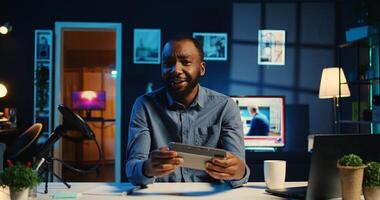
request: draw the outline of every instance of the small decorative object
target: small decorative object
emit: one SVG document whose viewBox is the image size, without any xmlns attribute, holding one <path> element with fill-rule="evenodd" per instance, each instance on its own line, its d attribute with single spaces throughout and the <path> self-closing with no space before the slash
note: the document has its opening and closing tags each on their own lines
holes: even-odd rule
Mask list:
<svg viewBox="0 0 380 200">
<path fill-rule="evenodd" d="M 29 188 L 36 186 L 40 181 L 40 177 L 39 177 L 37 172 L 31 168 L 30 164 L 26 166 L 19 164 L 14 165 L 14 167 L 11 163 L 10 166 L 0 173 L 0 184 L 3 188 L 4 187 L 8 186 L 10 188 L 11 196 L 11 200 L 27 200 L 28 196 Z"/>
<path fill-rule="evenodd" d="M 364 196 L 366 200 L 379 200 L 380 198 L 380 163 L 376 162 L 369 162 L 367 165 L 366 169 L 364 171 L 363 190 Z"/>
<path fill-rule="evenodd" d="M 337 165 L 338 168 L 340 172 L 340 176 L 342 193 L 342 198 L 345 200 L 359 200 L 362 192 L 362 185 L 364 169 L 367 166 L 363 164 L 363 163 L 362 159 L 357 155 L 353 154 L 348 154 L 350 155 L 344 155 L 342 158 L 338 160 Z"/>
</svg>

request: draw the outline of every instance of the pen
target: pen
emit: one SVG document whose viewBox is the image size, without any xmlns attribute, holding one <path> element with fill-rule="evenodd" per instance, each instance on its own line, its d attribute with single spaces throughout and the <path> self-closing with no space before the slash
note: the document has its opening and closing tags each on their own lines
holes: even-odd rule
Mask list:
<svg viewBox="0 0 380 200">
<path fill-rule="evenodd" d="M 34 170 L 37 171 L 38 171 L 38 170 L 41 166 L 45 160 L 46 159 L 42 158 L 41 159 Z"/>
<path fill-rule="evenodd" d="M 139 190 L 147 188 L 147 185 L 137 185 L 139 186 L 135 186 L 127 190 L 127 195 L 130 195 Z"/>
</svg>

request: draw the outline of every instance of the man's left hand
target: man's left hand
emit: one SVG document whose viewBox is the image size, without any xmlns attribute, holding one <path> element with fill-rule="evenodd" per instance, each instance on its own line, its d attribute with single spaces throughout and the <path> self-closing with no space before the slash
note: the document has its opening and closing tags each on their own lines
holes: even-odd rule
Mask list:
<svg viewBox="0 0 380 200">
<path fill-rule="evenodd" d="M 214 157 L 211 161 L 207 162 L 206 163 L 206 172 L 212 177 L 216 179 L 225 180 L 239 180 L 243 178 L 245 174 L 245 170 L 246 170 L 244 162 L 238 157 L 228 152 L 227 151 L 227 156 L 224 158 L 220 158 Z"/>
</svg>

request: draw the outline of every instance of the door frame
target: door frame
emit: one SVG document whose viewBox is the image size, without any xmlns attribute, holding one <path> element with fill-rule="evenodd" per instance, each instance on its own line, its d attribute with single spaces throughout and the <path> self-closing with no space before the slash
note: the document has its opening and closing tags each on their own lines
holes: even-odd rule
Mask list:
<svg viewBox="0 0 380 200">
<path fill-rule="evenodd" d="M 55 22 L 55 62 L 54 85 L 54 122 L 54 127 L 56 127 L 60 124 L 62 120 L 57 109 L 58 105 L 62 103 L 61 86 L 63 82 L 63 59 L 62 61 L 63 52 L 60 50 L 63 49 L 63 31 L 82 31 L 105 29 L 113 29 L 116 34 L 116 45 L 115 54 L 116 58 L 115 68 L 117 72 L 115 93 L 116 91 L 115 103 L 116 107 L 115 114 L 115 139 L 114 137 L 115 144 L 114 148 L 115 156 L 115 174 L 114 178 L 117 183 L 121 182 L 121 114 L 122 108 L 121 99 L 121 95 L 122 55 L 122 23 L 108 23 L 86 22 Z M 60 158 L 62 157 L 62 149 L 61 142 L 57 142 L 54 146 L 54 156 Z M 62 166 L 56 162 L 53 167 L 55 172 L 60 176 L 62 171 Z"/>
</svg>

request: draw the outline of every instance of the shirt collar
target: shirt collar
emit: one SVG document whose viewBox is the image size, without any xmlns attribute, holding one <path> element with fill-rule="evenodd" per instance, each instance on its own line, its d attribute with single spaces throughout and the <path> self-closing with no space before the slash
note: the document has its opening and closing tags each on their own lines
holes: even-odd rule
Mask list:
<svg viewBox="0 0 380 200">
<path fill-rule="evenodd" d="M 189 107 L 200 106 L 198 107 L 203 108 L 205 103 L 206 97 L 205 91 L 203 87 L 199 85 L 199 88 L 198 93 L 195 99 Z M 169 107 L 174 108 L 174 106 L 182 106 L 183 108 L 183 105 L 175 100 L 166 89 L 166 94 L 168 105 Z"/>
</svg>

